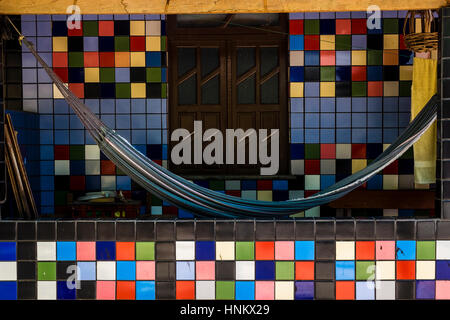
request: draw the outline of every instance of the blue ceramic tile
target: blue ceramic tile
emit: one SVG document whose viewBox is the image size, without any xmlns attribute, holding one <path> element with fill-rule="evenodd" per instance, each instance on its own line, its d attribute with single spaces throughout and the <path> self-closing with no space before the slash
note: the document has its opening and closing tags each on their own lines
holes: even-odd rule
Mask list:
<svg viewBox="0 0 450 320">
<path fill-rule="evenodd" d="M 255 283 L 252 281 L 236 281 L 235 286 L 235 292 L 236 290 L 235 299 L 238 300 L 254 300 L 255 298 Z"/>
<path fill-rule="evenodd" d="M 57 299 L 60 300 L 71 300 L 76 299 L 76 291 L 74 287 L 74 289 L 70 289 L 67 284 L 67 281 L 57 281 Z"/>
<path fill-rule="evenodd" d="M 42 36 L 51 37 L 52 35 L 52 25 L 50 21 L 40 21 L 38 22 L 37 23 L 37 34 L 38 36 Z"/>
<path fill-rule="evenodd" d="M 256 190 L 257 184 L 255 180 L 242 180 L 241 185 L 242 190 Z"/>
<path fill-rule="evenodd" d="M 293 82 L 303 82 L 304 80 L 304 67 L 290 67 L 290 81 Z"/>
<path fill-rule="evenodd" d="M 383 113 L 383 127 L 388 128 L 397 128 L 398 126 L 398 113 Z"/>
<path fill-rule="evenodd" d="M 450 261 L 448 260 L 436 260 L 436 279 L 439 280 L 450 280 Z"/>
<path fill-rule="evenodd" d="M 147 52 L 145 53 L 146 61 L 146 67 L 160 67 L 161 65 L 161 52 Z"/>
<path fill-rule="evenodd" d="M 336 110 L 338 113 L 345 112 L 351 112 L 351 98 L 337 98 L 336 101 Z"/>
<path fill-rule="evenodd" d="M 336 81 L 350 81 L 351 79 L 351 67 L 349 66 L 337 66 L 336 69 Z"/>
<path fill-rule="evenodd" d="M 117 190 L 122 190 L 127 191 L 131 190 L 131 178 L 127 176 L 117 176 L 116 178 L 116 182 Z"/>
<path fill-rule="evenodd" d="M 195 261 L 177 261 L 176 264 L 176 279 L 179 280 L 195 280 Z"/>
<path fill-rule="evenodd" d="M 118 261 L 116 262 L 117 274 L 117 280 L 127 280 L 132 281 L 136 280 L 136 262 L 134 261 Z"/>
<path fill-rule="evenodd" d="M 96 262 L 78 262 L 77 264 L 78 268 L 78 272 L 77 276 L 78 280 L 83 281 L 91 281 L 96 280 Z"/>
<path fill-rule="evenodd" d="M 382 66 L 367 66 L 367 80 L 370 81 L 382 81 L 383 79 L 383 73 Z"/>
<path fill-rule="evenodd" d="M 396 242 L 397 246 L 396 247 L 396 255 L 398 260 L 415 260 L 416 256 L 416 241 L 408 240 L 400 240 Z"/>
<path fill-rule="evenodd" d="M 295 260 L 314 260 L 314 241 L 296 241 L 295 244 Z"/>
<path fill-rule="evenodd" d="M 366 113 L 352 113 L 352 127 L 355 128 L 364 128 L 367 126 L 366 121 Z"/>
<path fill-rule="evenodd" d="M 69 130 L 59 130 L 55 131 L 55 144 L 64 145 L 69 144 Z"/>
<path fill-rule="evenodd" d="M 136 281 L 136 300 L 155 300 L 155 282 L 153 281 Z"/>
<path fill-rule="evenodd" d="M 356 283 L 356 300 L 374 300 L 375 298 L 375 283 L 372 281 L 366 281 L 362 282 L 358 281 Z"/>
<path fill-rule="evenodd" d="M 336 143 L 343 143 L 343 144 L 347 143 L 351 143 L 351 130 L 349 129 L 336 129 Z"/>
<path fill-rule="evenodd" d="M 320 174 L 320 185 L 321 189 L 325 189 L 331 186 L 336 183 L 335 179 L 335 175 L 326 175 L 322 174 L 321 176 Z"/>
<path fill-rule="evenodd" d="M 97 260 L 115 260 L 116 256 L 116 249 L 115 242 L 113 241 L 97 241 L 96 244 L 96 254 Z"/>
<path fill-rule="evenodd" d="M 351 125 L 351 113 L 337 113 L 336 116 L 336 127 L 341 128 L 349 128 Z"/>
<path fill-rule="evenodd" d="M 318 51 L 304 51 L 304 62 L 305 66 L 316 66 L 320 65 L 320 52 Z"/>
<path fill-rule="evenodd" d="M 0 281 L 0 300 L 17 300 L 17 285 L 15 281 Z"/>
<path fill-rule="evenodd" d="M 319 112 L 320 99 L 318 98 L 305 98 L 305 112 Z M 310 87 L 310 85 L 308 83 L 308 88 L 311 88 Z M 315 87 L 314 90 L 316 90 Z"/>
<path fill-rule="evenodd" d="M 85 177 L 86 181 L 86 187 L 87 191 L 97 191 L 101 189 L 101 177 L 96 175 L 88 175 Z"/>
<path fill-rule="evenodd" d="M 76 260 L 76 243 L 74 242 L 57 242 L 57 260 L 62 261 L 72 261 Z"/>
<path fill-rule="evenodd" d="M 352 143 L 367 143 L 367 130 L 365 129 L 352 129 Z"/>
<path fill-rule="evenodd" d="M 320 127 L 323 128 L 334 128 L 335 126 L 335 114 L 333 113 L 321 113 L 320 116 Z"/>
<path fill-rule="evenodd" d="M 255 261 L 255 279 L 258 280 L 274 280 L 275 278 L 275 262 L 273 261 Z"/>
<path fill-rule="evenodd" d="M 15 261 L 16 259 L 16 243 L 14 242 L 0 242 L 0 261 Z"/>
<path fill-rule="evenodd" d="M 197 241 L 196 244 L 196 260 L 215 260 L 215 242 L 213 241 Z"/>
<path fill-rule="evenodd" d="M 273 190 L 288 190 L 288 181 L 286 180 L 273 180 Z"/>
<path fill-rule="evenodd" d="M 314 298 L 314 281 L 296 281 L 295 284 L 295 300 L 313 300 Z"/>
<path fill-rule="evenodd" d="M 336 261 L 336 280 L 354 280 L 355 278 L 355 261 Z"/>
<path fill-rule="evenodd" d="M 335 98 L 321 98 L 320 101 L 320 112 L 335 112 Z"/>
<path fill-rule="evenodd" d="M 304 40 L 303 35 L 291 35 L 290 34 L 289 39 L 290 50 L 300 50 L 298 51 L 304 50 Z"/>
<path fill-rule="evenodd" d="M 375 129 L 373 128 L 368 128 L 367 133 L 367 142 L 370 143 L 382 143 L 383 130 L 380 128 Z"/>
<path fill-rule="evenodd" d="M 161 115 L 157 114 L 150 114 L 148 115 L 147 116 L 147 127 L 151 129 L 155 129 L 162 128 L 162 122 Z"/>
</svg>

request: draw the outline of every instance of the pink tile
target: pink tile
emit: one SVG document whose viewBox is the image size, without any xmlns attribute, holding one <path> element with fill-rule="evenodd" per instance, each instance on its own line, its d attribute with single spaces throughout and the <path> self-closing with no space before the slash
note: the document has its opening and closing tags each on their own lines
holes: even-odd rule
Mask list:
<svg viewBox="0 0 450 320">
<path fill-rule="evenodd" d="M 436 299 L 450 299 L 450 281 L 436 281 Z"/>
<path fill-rule="evenodd" d="M 197 261 L 196 264 L 196 280 L 215 280 L 215 262 L 213 261 Z"/>
<path fill-rule="evenodd" d="M 155 280 L 155 262 L 153 261 L 137 261 L 136 264 L 136 280 Z"/>
<path fill-rule="evenodd" d="M 274 300 L 274 282 L 272 281 L 256 281 L 255 284 L 255 300 Z"/>
<path fill-rule="evenodd" d="M 376 241 L 376 259 L 379 260 L 395 260 L 395 241 Z"/>
<path fill-rule="evenodd" d="M 96 248 L 95 242 L 77 242 L 77 260 L 82 261 L 92 261 L 96 260 L 96 251 L 95 246 Z"/>
<path fill-rule="evenodd" d="M 275 260 L 294 260 L 294 242 L 292 241 L 276 241 L 275 244 Z"/>
<path fill-rule="evenodd" d="M 114 281 L 97 281 L 97 300 L 115 300 L 115 290 L 116 282 Z"/>
</svg>

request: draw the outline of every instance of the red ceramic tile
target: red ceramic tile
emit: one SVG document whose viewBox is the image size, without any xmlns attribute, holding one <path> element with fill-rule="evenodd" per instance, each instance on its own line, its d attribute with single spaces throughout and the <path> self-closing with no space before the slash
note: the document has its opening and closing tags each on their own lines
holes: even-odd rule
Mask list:
<svg viewBox="0 0 450 320">
<path fill-rule="evenodd" d="M 70 190 L 75 191 L 84 191 L 85 189 L 85 176 L 72 176 L 71 174 L 70 179 Z"/>
<path fill-rule="evenodd" d="M 257 241 L 255 244 L 255 259 L 258 260 L 274 260 L 274 242 L 272 241 Z"/>
<path fill-rule="evenodd" d="M 379 97 L 383 96 L 383 82 L 381 81 L 369 81 L 367 86 L 368 92 L 368 96 L 371 97 Z"/>
<path fill-rule="evenodd" d="M 364 66 L 352 66 L 352 81 L 366 81 L 366 76 L 367 78 L 366 71 L 366 67 Z"/>
<path fill-rule="evenodd" d="M 374 260 L 375 258 L 375 242 L 373 241 L 356 241 L 356 260 Z"/>
<path fill-rule="evenodd" d="M 162 166 L 162 160 L 152 160 L 152 161 L 161 166 Z"/>
<path fill-rule="evenodd" d="M 336 281 L 336 300 L 354 300 L 355 298 L 355 286 L 354 281 Z"/>
<path fill-rule="evenodd" d="M 398 174 L 398 160 L 396 160 L 384 169 L 383 170 L 383 174 L 394 174 L 394 175 Z"/>
<path fill-rule="evenodd" d="M 241 197 L 241 191 L 239 190 L 227 190 L 224 192 L 228 195 L 237 197 Z"/>
<path fill-rule="evenodd" d="M 100 52 L 99 55 L 99 66 L 102 67 L 114 67 L 114 52 Z"/>
<path fill-rule="evenodd" d="M 68 68 L 55 68 L 54 66 L 53 70 L 57 76 L 61 79 L 62 82 L 67 83 L 68 83 Z"/>
<path fill-rule="evenodd" d="M 257 183 L 257 190 L 272 190 L 272 181 L 270 180 L 258 180 Z"/>
<path fill-rule="evenodd" d="M 52 62 L 53 68 L 64 67 L 68 67 L 68 53 L 66 52 L 55 52 L 53 53 Z"/>
<path fill-rule="evenodd" d="M 319 35 L 305 35 L 304 38 L 304 49 L 307 50 L 320 50 L 320 39 Z"/>
<path fill-rule="evenodd" d="M 351 20 L 349 19 L 336 19 L 336 34 L 339 35 L 350 35 L 351 33 Z"/>
<path fill-rule="evenodd" d="M 99 53 L 97 52 L 84 52 L 84 66 L 87 67 L 99 67 Z"/>
<path fill-rule="evenodd" d="M 352 19 L 351 22 L 351 28 L 352 34 L 366 34 L 367 32 L 367 19 Z"/>
<path fill-rule="evenodd" d="M 116 168 L 113 162 L 109 160 L 101 160 L 101 174 L 104 175 L 115 175 L 116 173 Z"/>
<path fill-rule="evenodd" d="M 68 30 L 68 36 L 83 36 L 83 32 L 82 23 L 80 23 L 79 28 L 69 29 Z"/>
<path fill-rule="evenodd" d="M 98 25 L 99 29 L 99 36 L 114 36 L 114 21 L 99 21 Z"/>
<path fill-rule="evenodd" d="M 178 214 L 178 208 L 174 206 L 164 206 L 163 209 L 163 215 L 177 216 Z"/>
<path fill-rule="evenodd" d="M 54 159 L 57 160 L 68 160 L 70 159 L 70 155 L 69 146 L 67 145 L 55 145 L 54 148 Z"/>
<path fill-rule="evenodd" d="M 309 197 L 319 192 L 319 190 L 305 190 L 304 193 L 305 198 Z"/>
<path fill-rule="evenodd" d="M 131 37 L 130 38 L 130 51 L 145 51 L 146 49 L 146 41 L 144 36 L 133 36 Z"/>
<path fill-rule="evenodd" d="M 305 174 L 309 174 L 313 175 L 316 174 L 320 174 L 320 160 L 305 160 L 304 168 Z"/>
<path fill-rule="evenodd" d="M 295 280 L 314 280 L 314 261 L 298 261 L 296 262 L 295 263 Z"/>
<path fill-rule="evenodd" d="M 397 261 L 397 279 L 400 280 L 414 280 L 415 278 L 415 261 Z"/>
<path fill-rule="evenodd" d="M 135 260 L 135 243 L 133 242 L 117 242 L 116 245 L 116 259 L 119 260 Z"/>
<path fill-rule="evenodd" d="M 334 66 L 336 63 L 336 58 L 335 51 L 329 50 L 322 50 L 324 51 L 320 51 L 320 65 L 323 66 Z"/>
<path fill-rule="evenodd" d="M 84 97 L 84 83 L 69 83 L 69 88 L 78 98 L 83 99 Z"/>
<path fill-rule="evenodd" d="M 195 298 L 195 281 L 176 281 L 176 299 L 179 300 L 179 299 L 184 300 L 194 300 Z"/>
<path fill-rule="evenodd" d="M 366 144 L 352 144 L 352 159 L 366 159 Z"/>
<path fill-rule="evenodd" d="M 135 300 L 135 281 L 117 281 L 117 300 Z"/>
<path fill-rule="evenodd" d="M 303 24 L 303 20 L 290 20 L 289 23 L 289 33 L 292 35 L 300 35 L 304 33 Z"/>
<path fill-rule="evenodd" d="M 334 144 L 321 144 L 320 147 L 320 153 L 321 159 L 335 159 L 336 157 L 336 145 Z"/>
<path fill-rule="evenodd" d="M 408 50 L 408 48 L 407 48 L 404 40 L 404 36 L 405 35 L 401 34 L 399 36 L 399 49 L 402 50 Z"/>
</svg>

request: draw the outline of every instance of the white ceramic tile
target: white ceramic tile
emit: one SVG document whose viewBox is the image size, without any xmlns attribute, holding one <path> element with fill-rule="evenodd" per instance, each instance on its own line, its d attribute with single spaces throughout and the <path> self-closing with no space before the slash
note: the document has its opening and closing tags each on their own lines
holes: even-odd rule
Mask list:
<svg viewBox="0 0 450 320">
<path fill-rule="evenodd" d="M 100 150 L 98 146 L 96 145 L 86 145 L 85 148 L 85 159 L 88 160 L 100 160 Z"/>
<path fill-rule="evenodd" d="M 354 260 L 355 258 L 355 242 L 353 241 L 336 241 L 336 260 Z"/>
<path fill-rule="evenodd" d="M 375 290 L 376 296 L 376 300 L 395 300 L 395 281 L 376 281 L 376 286 Z"/>
<path fill-rule="evenodd" d="M 240 190 L 240 180 L 226 180 L 225 183 L 225 190 Z"/>
<path fill-rule="evenodd" d="M 291 160 L 291 174 L 296 175 L 303 175 L 304 173 L 304 160 Z"/>
<path fill-rule="evenodd" d="M 293 300 L 294 298 L 294 283 L 291 281 L 276 281 L 275 284 L 275 300 Z"/>
<path fill-rule="evenodd" d="M 439 260 L 450 260 L 450 240 L 441 241 L 437 240 L 439 241 L 436 241 L 436 259 Z"/>
<path fill-rule="evenodd" d="M 55 175 L 70 175 L 70 160 L 55 160 L 55 171 L 54 169 Z"/>
<path fill-rule="evenodd" d="M 176 260 L 195 260 L 195 242 L 193 241 L 177 241 L 176 244 Z"/>
<path fill-rule="evenodd" d="M 210 300 L 215 299 L 215 281 L 196 281 L 196 299 L 201 300 Z"/>
<path fill-rule="evenodd" d="M 256 200 L 257 196 L 257 194 L 256 190 L 242 190 L 241 192 L 241 196 L 243 199 L 252 200 Z"/>
<path fill-rule="evenodd" d="M 98 261 L 97 264 L 97 280 L 115 280 L 116 278 L 116 262 L 114 261 Z"/>
<path fill-rule="evenodd" d="M 254 280 L 255 278 L 255 262 L 253 261 L 236 261 L 236 280 Z"/>
<path fill-rule="evenodd" d="M 395 280 L 395 261 L 376 261 L 376 271 L 375 269 L 376 275 L 376 279 L 379 280 Z"/>
<path fill-rule="evenodd" d="M 151 36 L 157 36 L 161 35 L 161 23 L 158 19 L 157 21 L 146 21 L 146 35 Z"/>
<path fill-rule="evenodd" d="M 17 262 L 13 261 L 9 261 L 7 262 L 0 262 L 0 281 L 16 281 L 17 279 Z"/>
<path fill-rule="evenodd" d="M 116 176 L 101 176 L 101 189 L 105 191 L 108 190 L 112 191 L 116 190 Z"/>
<path fill-rule="evenodd" d="M 235 258 L 234 241 L 217 241 L 216 244 L 216 260 L 234 260 Z"/>
<path fill-rule="evenodd" d="M 435 278 L 435 261 L 416 261 L 416 278 L 422 280 L 434 280 Z"/>
<path fill-rule="evenodd" d="M 85 162 L 85 171 L 86 175 L 100 175 L 100 161 L 98 160 L 88 160 L 86 161 Z"/>
<path fill-rule="evenodd" d="M 56 242 L 37 242 L 37 260 L 40 261 L 56 261 Z"/>
<path fill-rule="evenodd" d="M 37 299 L 40 300 L 56 300 L 56 281 L 38 281 L 37 284 Z"/>
</svg>

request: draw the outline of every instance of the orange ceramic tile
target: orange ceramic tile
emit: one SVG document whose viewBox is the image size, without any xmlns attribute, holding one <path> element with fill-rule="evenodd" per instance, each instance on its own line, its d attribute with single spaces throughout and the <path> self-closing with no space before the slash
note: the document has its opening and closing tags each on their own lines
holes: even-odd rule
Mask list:
<svg viewBox="0 0 450 320">
<path fill-rule="evenodd" d="M 100 21 L 98 22 L 99 32 L 99 36 L 114 36 L 114 21 Z"/>
<path fill-rule="evenodd" d="M 415 261 L 397 261 L 397 280 L 414 280 L 415 278 Z"/>
<path fill-rule="evenodd" d="M 356 244 L 356 260 L 374 260 L 375 258 L 375 242 L 373 241 L 357 241 Z"/>
<path fill-rule="evenodd" d="M 79 98 L 84 98 L 84 83 L 69 83 L 69 89 Z"/>
<path fill-rule="evenodd" d="M 268 241 L 257 241 L 255 244 L 255 259 L 258 260 L 274 260 L 274 242 Z"/>
<path fill-rule="evenodd" d="M 295 280 L 314 280 L 314 261 L 297 261 L 295 264 Z"/>
<path fill-rule="evenodd" d="M 99 67 L 99 56 L 98 52 L 84 52 L 84 66 L 87 67 Z"/>
<path fill-rule="evenodd" d="M 334 66 L 336 63 L 336 58 L 335 51 L 330 50 L 326 50 L 324 51 L 320 51 L 320 65 L 323 66 Z"/>
<path fill-rule="evenodd" d="M 393 65 L 397 66 L 399 63 L 399 51 L 397 50 L 383 50 L 383 64 L 386 65 Z"/>
<path fill-rule="evenodd" d="M 338 35 L 342 35 L 347 34 L 347 35 L 351 34 L 351 20 L 349 19 L 336 19 L 336 34 Z"/>
<path fill-rule="evenodd" d="M 181 299 L 194 300 L 195 298 L 195 281 L 177 281 L 176 284 L 176 300 Z"/>
<path fill-rule="evenodd" d="M 321 159 L 336 159 L 336 145 L 334 144 L 320 144 L 320 155 Z"/>
<path fill-rule="evenodd" d="M 367 84 L 367 88 L 368 96 L 371 97 L 379 97 L 383 96 L 383 85 L 382 81 L 369 81 Z"/>
<path fill-rule="evenodd" d="M 101 174 L 104 175 L 114 175 L 116 172 L 116 168 L 114 164 L 109 160 L 101 160 Z"/>
<path fill-rule="evenodd" d="M 53 67 L 68 67 L 68 53 L 66 52 L 54 52 L 53 55 Z"/>
<path fill-rule="evenodd" d="M 117 260 L 135 260 L 135 243 L 133 242 L 117 242 L 116 245 L 116 254 Z"/>
<path fill-rule="evenodd" d="M 135 281 L 117 281 L 117 300 L 135 300 Z"/>
<path fill-rule="evenodd" d="M 102 67 L 114 67 L 114 59 L 115 57 L 114 52 L 100 52 L 99 55 L 99 66 Z"/>
<path fill-rule="evenodd" d="M 354 281 L 336 281 L 336 300 L 354 300 L 355 298 L 355 286 Z"/>
<path fill-rule="evenodd" d="M 115 66 L 118 67 L 129 67 L 130 65 L 130 56 L 129 52 L 115 52 Z"/>
</svg>

